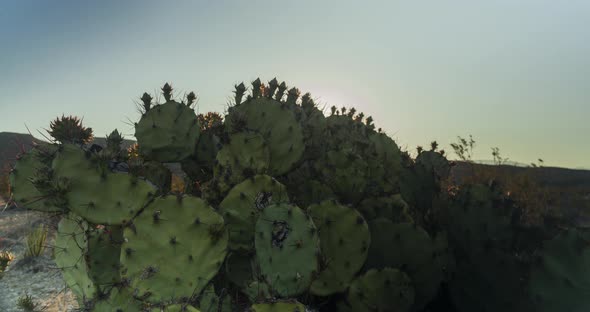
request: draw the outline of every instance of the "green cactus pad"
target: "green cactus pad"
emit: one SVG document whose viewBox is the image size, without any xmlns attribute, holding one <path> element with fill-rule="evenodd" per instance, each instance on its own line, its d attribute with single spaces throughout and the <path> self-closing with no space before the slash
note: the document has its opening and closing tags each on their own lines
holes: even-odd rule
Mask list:
<svg viewBox="0 0 590 312">
<path fill-rule="evenodd" d="M 135 134 L 139 148 L 140 153 L 150 159 L 162 162 L 177 162 L 187 158 L 195 152 L 196 147 L 201 131 L 197 117 L 193 109 L 186 105 L 173 101 L 169 101 L 163 104 L 154 106 L 142 116 L 140 120 L 135 126 Z"/>
<path fill-rule="evenodd" d="M 88 223 L 83 219 L 70 212 L 62 218 L 59 223 L 55 240 L 53 253 L 56 265 L 62 271 L 64 280 L 68 286 L 76 296 L 80 304 L 95 297 L 97 289 L 91 278 L 84 255 L 88 252 L 88 241 L 86 233 L 88 230 Z"/>
<path fill-rule="evenodd" d="M 66 194 L 69 209 L 92 223 L 113 225 L 125 223 L 137 214 L 142 207 L 150 200 L 155 190 L 149 183 L 125 173 L 112 173 L 93 158 L 91 153 L 85 152 L 75 145 L 62 145 L 52 164 L 55 177 L 69 180 L 69 190 Z"/>
<path fill-rule="evenodd" d="M 129 289 L 125 287 L 113 287 L 105 298 L 99 298 L 95 300 L 89 305 L 93 307 L 87 311 L 94 312 L 111 312 L 115 311 L 126 312 L 140 312 L 144 311 L 144 306 L 145 304 L 140 301 L 135 299 Z"/>
<path fill-rule="evenodd" d="M 270 176 L 264 175 L 258 175 L 248 179 L 232 188 L 227 195 L 219 205 L 219 210 L 226 222 L 229 232 L 230 237 L 229 246 L 231 250 L 254 250 L 254 232 L 256 221 L 261 210 L 266 206 L 275 203 L 279 203 L 288 202 L 289 200 L 285 187 Z"/>
<path fill-rule="evenodd" d="M 305 161 L 299 166 L 284 176 L 277 177 L 278 180 L 286 186 L 290 197 L 291 201 L 300 207 L 307 207 L 312 204 L 321 202 L 321 201 L 329 199 L 338 199 L 332 190 L 332 189 L 321 181 L 313 165 L 313 161 Z"/>
<path fill-rule="evenodd" d="M 151 312 L 201 312 L 200 310 L 190 305 L 186 304 L 172 304 L 174 305 L 170 305 L 163 307 L 165 308 L 153 308 L 149 311 Z"/>
<path fill-rule="evenodd" d="M 326 118 L 327 128 L 327 133 L 329 148 L 333 150 L 350 150 L 356 153 L 361 154 L 369 148 L 371 143 L 367 136 L 367 127 L 363 124 L 359 122 L 355 122 L 352 118 L 346 115 L 332 115 Z"/>
<path fill-rule="evenodd" d="M 57 149 L 56 145 L 43 144 L 35 147 L 20 156 L 16 162 L 14 167 L 9 176 L 10 190 L 17 205 L 24 208 L 46 212 L 57 212 L 65 210 L 61 207 L 58 207 L 52 198 L 61 194 L 50 194 L 54 189 L 55 185 L 52 180 L 50 168 L 52 156 Z M 39 185 L 39 190 L 30 179 L 36 179 L 47 187 L 43 188 Z"/>
<path fill-rule="evenodd" d="M 273 296 L 269 287 L 268 284 L 262 281 L 252 281 L 243 291 L 248 297 L 251 302 L 260 302 L 270 300 Z"/>
<path fill-rule="evenodd" d="M 365 154 L 372 160 L 368 162 L 371 173 L 368 177 L 368 184 L 378 186 L 374 193 L 395 193 L 399 191 L 400 183 L 400 176 L 402 169 L 401 156 L 401 152 L 394 140 L 389 137 L 384 133 L 372 132 L 368 137 L 371 143 L 371 148 L 366 151 Z M 374 154 L 367 155 L 367 151 L 374 151 Z"/>
<path fill-rule="evenodd" d="M 365 160 L 361 158 L 359 154 L 354 153 L 351 149 L 346 150 L 328 151 L 325 155 L 324 159 L 316 164 L 316 168 L 321 175 L 322 179 L 339 197 L 344 203 L 356 205 L 362 198 L 367 184 L 367 178 L 369 173 L 368 166 Z"/>
<path fill-rule="evenodd" d="M 587 311 L 590 306 L 590 234 L 575 229 L 571 229 L 546 242 L 540 252 L 540 260 L 534 264 L 529 284 L 530 292 L 536 307 L 536 311 L 547 312 L 574 311 L 578 312 Z"/>
<path fill-rule="evenodd" d="M 120 226 L 105 226 L 107 227 L 91 228 L 87 231 L 88 245 L 88 250 L 85 257 L 86 258 L 90 276 L 97 286 L 107 286 L 120 282 L 120 276 L 119 271 L 121 247 L 123 240 L 123 228 Z"/>
<path fill-rule="evenodd" d="M 304 158 L 308 159 L 314 159 L 321 155 L 324 150 L 326 124 L 327 126 L 326 118 L 324 114 L 311 99 L 308 100 L 311 105 L 302 108 L 301 118 L 299 121 L 303 128 L 304 140 L 306 146 Z M 304 105 L 305 101 L 301 104 Z"/>
<path fill-rule="evenodd" d="M 444 279 L 447 282 L 453 279 L 456 269 L 456 263 L 454 255 L 449 245 L 448 236 L 446 232 L 437 232 L 434 241 L 434 249 L 437 255 L 436 260 L 438 263 L 437 265 L 442 268 Z"/>
<path fill-rule="evenodd" d="M 229 281 L 241 288 L 246 288 L 249 283 L 254 280 L 253 264 L 255 260 L 253 256 L 249 254 L 236 252 L 232 252 L 226 257 L 225 264 L 225 275 Z"/>
<path fill-rule="evenodd" d="M 161 194 L 166 194 L 170 191 L 172 180 L 172 174 L 170 170 L 165 166 L 161 163 L 154 161 L 146 161 L 142 166 L 141 171 L 141 175 L 157 187 Z"/>
<path fill-rule="evenodd" d="M 250 312 L 306 312 L 306 307 L 302 304 L 295 300 L 287 300 L 285 301 L 280 301 L 268 303 L 253 304 L 250 308 Z"/>
<path fill-rule="evenodd" d="M 202 312 L 233 312 L 231 298 L 226 294 L 221 298 L 216 294 L 215 288 L 213 284 L 209 284 L 203 291 L 200 296 L 199 301 L 198 309 Z"/>
<path fill-rule="evenodd" d="M 198 294 L 216 274 L 221 266 L 226 255 L 228 235 L 223 225 L 223 218 L 218 214 L 200 198 L 168 195 L 157 199 L 148 205 L 145 209 L 124 231 L 125 242 L 123 243 L 121 255 L 121 277 L 129 279 L 131 287 L 138 293 L 137 297 L 149 302 L 155 303 L 165 300 L 171 300 Z"/>
<path fill-rule="evenodd" d="M 261 213 L 256 224 L 255 244 L 257 260 L 260 267 L 260 271 L 273 291 L 283 297 L 295 296 L 307 290 L 311 284 L 313 276 L 318 270 L 319 239 L 316 227 L 310 218 L 297 206 L 286 204 L 276 204 L 265 207 Z"/>
<path fill-rule="evenodd" d="M 398 194 L 387 197 L 369 198 L 364 199 L 359 205 L 358 209 L 368 221 L 380 218 L 385 218 L 395 223 L 408 222 L 413 222 L 412 218 L 410 214 L 410 206 L 402 199 L 401 195 Z"/>
<path fill-rule="evenodd" d="M 245 102 L 230 108 L 228 116 L 224 119 L 226 128 L 229 133 L 240 132 L 246 129 L 255 131 L 261 134 L 264 138 L 269 147 L 270 155 L 269 173 L 274 176 L 283 174 L 291 170 L 298 161 L 302 158 L 305 147 L 303 137 L 303 132 L 301 127 L 297 121 L 293 112 L 280 102 L 270 98 L 263 97 L 259 98 L 253 98 Z"/>
<path fill-rule="evenodd" d="M 339 204 L 331 199 L 311 206 L 307 209 L 319 231 L 322 262 L 325 266 L 314 280 L 310 289 L 311 293 L 320 296 L 327 296 L 339 292 L 345 291 L 357 272 L 361 269 L 367 257 L 368 249 L 370 245 L 370 234 L 368 226 L 361 214 L 354 209 Z"/>
<path fill-rule="evenodd" d="M 252 175 L 265 173 L 268 169 L 270 158 L 269 150 L 262 135 L 252 132 L 242 132 L 231 135 L 229 144 L 224 145 L 218 153 L 216 157 L 217 163 L 214 168 L 214 176 L 223 180 L 226 184 L 234 185 L 242 181 L 247 177 Z"/>
<path fill-rule="evenodd" d="M 376 153 L 377 159 L 385 165 L 385 167 L 393 173 L 399 173 L 401 166 L 401 152 L 398 146 L 393 139 L 392 139 L 384 133 L 372 132 L 368 137 L 371 142 Z"/>
<path fill-rule="evenodd" d="M 385 268 L 381 270 L 370 270 L 353 281 L 349 289 L 347 299 L 354 312 L 387 312 L 391 311 L 400 312 L 406 312 L 410 311 L 414 303 L 415 295 L 411 280 L 404 272 L 391 268 Z"/>
<path fill-rule="evenodd" d="M 219 137 L 209 132 L 205 132 L 201 134 L 197 147 L 196 154 L 188 158 L 181 161 L 182 169 L 193 181 L 208 181 L 212 176 L 212 169 L 214 166 L 217 154 L 222 147 Z"/>
<path fill-rule="evenodd" d="M 436 259 L 441 256 L 435 252 L 434 242 L 425 230 L 412 223 L 402 223 L 394 224 L 387 219 L 379 218 L 368 223 L 371 230 L 372 242 L 367 261 L 367 268 L 375 268 L 379 269 L 389 267 L 401 269 L 411 277 L 414 285 L 416 297 L 416 309 L 421 309 L 436 296 L 443 278 L 443 271 L 440 265 L 442 261 Z"/>
<path fill-rule="evenodd" d="M 462 252 L 468 252 L 476 250 L 483 250 L 488 243 L 493 242 L 496 246 L 502 245 L 508 247 L 509 241 L 513 234 L 511 223 L 511 213 L 509 205 L 504 205 L 504 198 L 490 187 L 480 184 L 475 184 L 464 188 L 459 192 L 449 208 L 449 213 L 452 226 L 450 227 L 449 236 L 453 244 L 454 248 Z"/>
<path fill-rule="evenodd" d="M 417 165 L 423 166 L 427 172 L 433 172 L 440 179 L 444 179 L 448 177 L 450 173 L 451 167 L 448 161 L 441 153 L 434 151 L 423 151 L 417 156 L 415 161 Z"/>
</svg>

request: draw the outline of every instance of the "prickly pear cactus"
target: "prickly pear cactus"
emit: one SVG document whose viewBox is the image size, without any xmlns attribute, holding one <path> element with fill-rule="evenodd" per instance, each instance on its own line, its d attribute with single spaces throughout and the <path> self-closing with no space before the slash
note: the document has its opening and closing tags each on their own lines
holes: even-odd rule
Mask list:
<svg viewBox="0 0 590 312">
<path fill-rule="evenodd" d="M 321 249 L 321 261 L 324 267 L 311 285 L 310 292 L 316 295 L 325 296 L 345 291 L 356 274 L 361 268 L 365 262 L 371 241 L 369 228 L 363 217 L 353 208 L 341 205 L 333 199 L 309 206 L 308 211 L 317 227 L 319 232 Z"/>
<path fill-rule="evenodd" d="M 252 130 L 263 136 L 268 145 L 270 154 L 269 173 L 272 175 L 280 175 L 290 171 L 303 155 L 305 147 L 302 128 L 296 119 L 295 114 L 283 103 L 270 97 L 263 97 L 261 93 L 254 92 L 252 96 L 242 103 L 236 101 L 236 105 L 230 108 L 228 116 L 226 118 L 226 130 L 230 133 L 241 132 L 247 129 Z M 278 95 L 276 99 L 281 99 Z"/>
<path fill-rule="evenodd" d="M 231 189 L 227 195 L 219 205 L 219 211 L 225 219 L 229 232 L 229 248 L 233 250 L 254 250 L 254 245 L 255 227 L 258 217 L 264 208 L 272 204 L 281 203 L 288 203 L 289 199 L 285 187 L 270 176 L 264 175 L 257 175 L 242 182 Z"/>
<path fill-rule="evenodd" d="M 54 248 L 54 257 L 57 267 L 62 270 L 65 282 L 76 296 L 80 304 L 93 298 L 97 291 L 95 283 L 92 279 L 85 259 L 85 255 L 88 251 L 88 240 L 86 236 L 86 231 L 88 231 L 88 223 L 80 217 L 71 213 L 62 219 L 58 225 Z"/>
<path fill-rule="evenodd" d="M 194 153 L 201 132 L 199 123 L 196 115 L 193 109 L 188 105 L 184 103 L 179 103 L 171 99 L 172 88 L 168 83 L 162 88 L 166 102 L 152 106 L 150 97 L 143 97 L 145 111 L 140 120 L 135 126 L 135 134 L 141 153 L 150 159 L 161 162 L 176 162 L 187 158 Z"/>
<path fill-rule="evenodd" d="M 588 268 L 590 264 L 590 234 L 575 230 L 569 230 L 546 242 L 541 251 L 538 260 L 533 266 L 531 278 L 529 284 L 531 297 L 535 304 L 536 311 L 546 312 L 569 311 L 586 311 L 590 305 L 590 272 Z"/>
<path fill-rule="evenodd" d="M 16 204 L 24 208 L 46 212 L 55 212 L 64 211 L 64 207 L 63 193 L 67 190 L 68 184 L 60 181 L 53 181 L 53 172 L 51 168 L 51 162 L 57 149 L 57 145 L 42 144 L 34 147 L 29 151 L 20 156 L 16 162 L 9 176 L 9 181 L 13 198 Z"/>
<path fill-rule="evenodd" d="M 160 303 L 166 300 L 177 300 L 200 292 L 217 273 L 226 255 L 228 238 L 222 217 L 218 214 L 200 198 L 170 195 L 153 200 L 133 222 L 132 226 L 125 228 L 121 257 L 121 278 L 127 279 L 139 298 L 152 303 Z"/>
<path fill-rule="evenodd" d="M 256 304 L 250 307 L 249 311 L 252 312 L 305 312 L 306 309 L 304 305 L 294 300 L 289 301 L 284 301 L 265 303 Z"/>
<path fill-rule="evenodd" d="M 415 291 L 417 310 L 423 308 L 424 303 L 430 302 L 436 295 L 443 278 L 443 267 L 441 267 L 442 259 L 436 259 L 442 256 L 436 253 L 434 241 L 425 230 L 413 223 L 401 223 L 395 224 L 387 219 L 377 219 L 370 222 L 372 240 L 372 244 L 370 248 L 366 265 L 369 268 L 381 269 L 388 267 L 401 269 L 412 279 Z"/>
<path fill-rule="evenodd" d="M 39 145 L 19 157 L 10 175 L 12 199 L 22 207 L 61 215 L 54 251 L 55 259 L 83 311 L 245 311 L 389 311 L 436 312 L 440 302 L 451 300 L 458 311 L 584 311 L 587 306 L 587 231 L 567 228 L 530 228 L 520 223 L 520 206 L 495 185 L 458 185 L 456 194 L 443 189 L 452 165 L 434 142 L 430 151 L 421 150 L 415 160 L 374 123 L 373 118 L 353 108 L 331 106 L 328 117 L 310 95 L 275 79 L 265 84 L 258 78 L 249 86 L 238 84 L 227 114 L 194 114 L 195 93 L 175 100 L 169 83 L 161 89 L 165 102 L 156 104 L 147 92 L 141 98 L 141 115 L 135 126 L 136 146 L 126 152 L 122 147 L 123 137 L 117 129 L 107 136 L 106 146 L 89 145 L 93 133 L 75 117 L 61 117 L 50 123 L 53 142 Z M 171 188 L 172 173 L 184 177 L 184 187 Z"/>
<path fill-rule="evenodd" d="M 264 174 L 268 169 L 270 162 L 270 155 L 269 150 L 262 135 L 252 132 L 242 132 L 234 134 L 229 137 L 229 143 L 224 146 L 217 154 L 216 159 L 216 164 L 214 168 L 214 176 L 218 177 L 228 184 L 235 185 L 249 177 L 258 174 Z"/>
<path fill-rule="evenodd" d="M 266 207 L 262 210 L 255 227 L 255 243 L 257 260 L 260 266 L 261 274 L 265 276 L 266 281 L 273 292 L 282 297 L 294 296 L 302 293 L 307 290 L 312 282 L 313 275 L 317 273 L 318 269 L 319 240 L 317 230 L 310 217 L 303 212 L 299 207 L 287 204 L 275 204 Z"/>
<path fill-rule="evenodd" d="M 92 154 L 73 145 L 68 144 L 60 146 L 53 161 L 52 166 L 54 177 L 69 180 L 69 188 L 65 195 L 67 199 L 69 209 L 89 221 L 96 224 L 124 224 L 134 217 L 151 198 L 157 190 L 145 181 L 123 173 L 113 173 L 96 161 Z"/>
<path fill-rule="evenodd" d="M 410 311 L 415 299 L 414 289 L 412 285 L 412 280 L 403 272 L 397 269 L 387 268 L 379 270 L 374 269 L 367 272 L 353 281 L 351 286 L 348 291 L 347 299 L 352 311 L 374 311 L 383 312 L 387 311 L 406 312 Z"/>
</svg>

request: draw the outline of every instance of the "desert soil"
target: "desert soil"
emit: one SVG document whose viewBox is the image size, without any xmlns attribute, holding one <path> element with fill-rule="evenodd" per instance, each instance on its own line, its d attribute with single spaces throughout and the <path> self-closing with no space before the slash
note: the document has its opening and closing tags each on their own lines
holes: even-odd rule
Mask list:
<svg viewBox="0 0 590 312">
<path fill-rule="evenodd" d="M 14 260 L 10 262 L 5 272 L 0 274 L 0 311 L 7 312 L 17 312 L 24 311 L 17 307 L 18 298 L 29 294 L 37 306 L 35 311 L 58 312 L 75 311 L 78 306 L 72 293 L 66 288 L 61 272 L 57 267 L 52 257 L 52 247 L 55 237 L 56 227 L 59 220 L 44 213 L 17 208 L 10 208 L 3 211 L 4 203 L 0 198 L 0 251 L 8 251 L 14 255 Z M 41 257 L 29 258 L 24 257 L 26 246 L 26 236 L 30 231 L 43 224 L 49 229 L 46 243 L 47 247 Z"/>
</svg>

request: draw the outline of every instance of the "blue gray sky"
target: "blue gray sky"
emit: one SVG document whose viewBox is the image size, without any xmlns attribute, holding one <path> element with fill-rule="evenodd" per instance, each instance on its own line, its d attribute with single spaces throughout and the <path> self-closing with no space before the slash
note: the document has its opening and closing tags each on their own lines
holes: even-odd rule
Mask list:
<svg viewBox="0 0 590 312">
<path fill-rule="evenodd" d="M 171 82 L 178 94 L 195 90 L 199 97 L 198 112 L 223 111 L 236 83 L 249 82 L 259 77 L 266 82 L 274 77 L 311 94 L 320 104 L 352 107 L 374 117 L 377 126 L 381 127 L 403 147 L 413 150 L 436 139 L 447 152 L 457 137 L 472 134 L 477 143 L 474 159 L 491 159 L 491 147 L 499 147 L 502 155 L 514 161 L 529 163 L 542 158 L 547 166 L 590 167 L 590 34 L 587 23 L 590 19 L 590 1 L 506 0 L 482 1 L 329 1 L 311 0 L 289 1 L 113 1 L 51 1 L 5 0 L 0 3 L 0 131 L 27 132 L 26 125 L 37 138 L 56 116 L 73 114 L 84 118 L 84 123 L 101 136 L 117 128 L 132 139 L 134 130 L 128 123 L 139 119 L 134 103 L 144 91 L 153 92 L 167 82 Z"/>
</svg>

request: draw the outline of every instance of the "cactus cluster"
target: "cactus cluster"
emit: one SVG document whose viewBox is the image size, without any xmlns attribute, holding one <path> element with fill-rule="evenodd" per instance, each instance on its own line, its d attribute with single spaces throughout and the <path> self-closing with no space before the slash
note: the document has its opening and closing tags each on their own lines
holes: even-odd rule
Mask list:
<svg viewBox="0 0 590 312">
<path fill-rule="evenodd" d="M 559 311 L 560 306 L 576 312 L 589 304 L 588 284 L 590 277 L 583 268 L 590 263 L 589 234 L 577 229 L 544 230 L 524 228 L 518 222 L 518 206 L 495 185 L 467 185 L 457 194 L 450 194 L 441 186 L 449 174 L 451 165 L 435 144 L 413 158 L 373 124 L 373 118 L 353 109 L 332 107 L 326 115 L 310 96 L 274 79 L 265 84 L 258 79 L 252 82 L 251 93 L 243 83 L 235 86 L 234 102 L 223 117 L 215 112 L 197 116 L 193 109 L 196 95 L 192 92 L 180 101 L 174 99 L 172 86 L 167 83 L 162 89 L 165 102 L 156 104 L 147 92 L 142 97 L 142 116 L 135 125 L 136 148 L 131 156 L 121 149 L 122 135 L 116 130 L 107 136 L 106 147 L 87 144 L 93 132 L 71 117 L 54 120 L 51 125 L 54 142 L 41 144 L 19 157 L 10 175 L 13 200 L 23 207 L 61 215 L 53 255 L 83 311 L 394 311 L 398 312 L 436 311 L 436 303 L 448 292 L 460 311 Z M 172 191 L 169 163 L 180 163 L 186 186 L 183 192 Z"/>
</svg>

